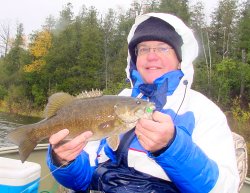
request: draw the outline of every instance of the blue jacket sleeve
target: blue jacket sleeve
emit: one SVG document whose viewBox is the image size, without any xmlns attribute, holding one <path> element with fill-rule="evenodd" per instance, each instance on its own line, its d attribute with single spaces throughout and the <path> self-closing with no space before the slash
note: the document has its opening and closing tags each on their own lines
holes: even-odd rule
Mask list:
<svg viewBox="0 0 250 193">
<path fill-rule="evenodd" d="M 198 193 L 205 193 L 210 191 L 214 186 L 218 178 L 219 174 L 219 170 L 217 164 L 213 160 L 209 159 L 206 155 L 192 140 L 191 136 L 186 132 L 185 133 L 185 128 L 180 127 L 176 127 L 176 136 L 173 142 L 169 148 L 164 152 L 157 157 L 155 157 L 156 162 L 165 170 L 170 179 L 174 182 L 181 192 Z"/>
<path fill-rule="evenodd" d="M 88 187 L 91 181 L 94 168 L 90 166 L 88 154 L 84 151 L 78 156 L 75 160 L 65 167 L 60 168 L 54 165 L 53 166 L 53 161 L 51 155 L 51 148 L 49 147 L 47 155 L 47 164 L 55 179 L 61 184 L 67 188 L 77 191 L 82 190 L 86 190 Z"/>
</svg>

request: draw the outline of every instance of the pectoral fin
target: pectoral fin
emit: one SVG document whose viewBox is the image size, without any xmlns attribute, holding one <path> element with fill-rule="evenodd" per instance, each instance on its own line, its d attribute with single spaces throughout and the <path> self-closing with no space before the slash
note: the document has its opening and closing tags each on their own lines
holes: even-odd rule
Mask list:
<svg viewBox="0 0 250 193">
<path fill-rule="evenodd" d="M 119 145 L 120 141 L 119 135 L 117 134 L 113 135 L 112 136 L 107 138 L 107 142 L 109 146 L 110 146 L 113 151 L 116 151 Z"/>
</svg>

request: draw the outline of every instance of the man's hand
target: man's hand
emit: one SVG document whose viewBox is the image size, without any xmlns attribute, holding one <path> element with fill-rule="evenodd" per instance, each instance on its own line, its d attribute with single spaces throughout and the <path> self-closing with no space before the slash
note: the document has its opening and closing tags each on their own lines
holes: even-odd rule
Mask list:
<svg viewBox="0 0 250 193">
<path fill-rule="evenodd" d="M 53 135 L 49 138 L 49 143 L 51 144 L 52 148 L 52 152 L 53 162 L 54 160 L 57 165 L 65 165 L 76 158 L 81 152 L 87 143 L 88 139 L 93 135 L 92 132 L 88 131 L 87 131 L 83 133 L 71 140 L 65 143 L 62 143 L 63 141 L 69 133 L 69 131 L 68 129 L 64 129 Z"/>
<path fill-rule="evenodd" d="M 137 124 L 136 127 L 135 132 L 141 145 L 148 151 L 152 152 L 152 153 L 157 151 L 167 146 L 168 143 L 174 136 L 175 131 L 174 124 L 171 117 L 158 111 L 155 111 L 152 116 L 153 120 L 144 119 L 140 119 Z"/>
</svg>

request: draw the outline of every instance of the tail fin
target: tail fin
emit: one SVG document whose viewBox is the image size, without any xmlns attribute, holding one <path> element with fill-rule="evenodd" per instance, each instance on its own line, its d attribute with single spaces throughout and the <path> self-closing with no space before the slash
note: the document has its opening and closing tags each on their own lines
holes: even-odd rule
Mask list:
<svg viewBox="0 0 250 193">
<path fill-rule="evenodd" d="M 19 155 L 22 162 L 23 163 L 29 156 L 36 146 L 37 145 L 37 141 L 35 141 L 35 136 L 34 138 L 32 134 L 33 126 L 31 125 L 25 125 L 27 126 L 23 126 L 19 127 L 13 131 L 8 134 L 7 137 L 12 143 L 16 144 L 19 148 Z"/>
</svg>

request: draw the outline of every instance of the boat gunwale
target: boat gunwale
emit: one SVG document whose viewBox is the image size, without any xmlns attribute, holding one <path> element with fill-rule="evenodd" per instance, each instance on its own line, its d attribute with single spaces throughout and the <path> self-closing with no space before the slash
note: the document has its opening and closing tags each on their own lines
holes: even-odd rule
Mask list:
<svg viewBox="0 0 250 193">
<path fill-rule="evenodd" d="M 0 147 L 0 155 L 11 153 L 15 153 L 18 152 L 18 146 L 10 146 L 8 147 Z M 43 144 L 38 144 L 35 148 L 35 150 L 42 150 L 47 149 L 49 144 L 47 143 Z M 246 177 L 244 183 L 248 184 L 249 186 L 250 184 L 250 178 L 248 177 Z"/>
</svg>

